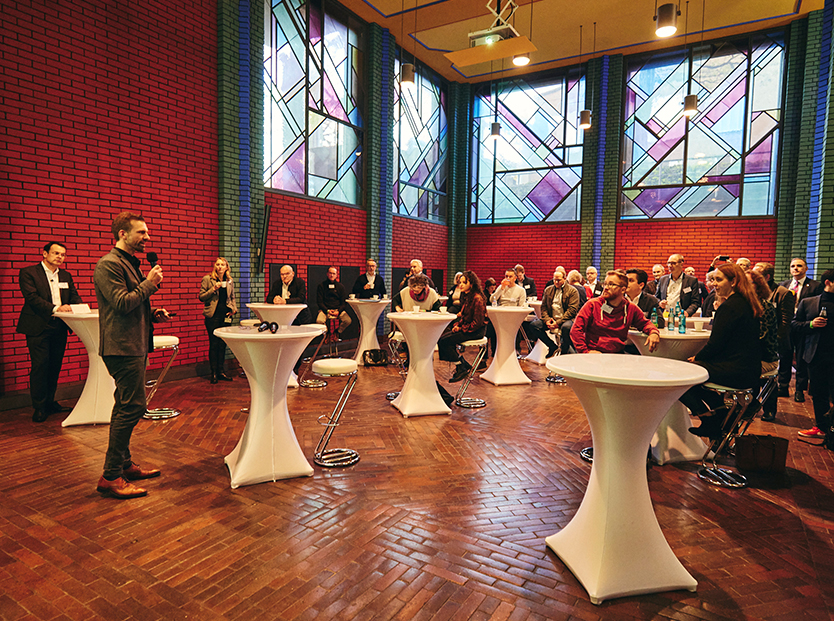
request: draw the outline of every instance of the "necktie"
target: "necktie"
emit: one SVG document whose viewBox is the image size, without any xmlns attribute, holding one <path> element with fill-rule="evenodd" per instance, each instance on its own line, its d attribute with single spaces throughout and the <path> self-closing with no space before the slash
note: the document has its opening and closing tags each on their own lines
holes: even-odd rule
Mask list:
<svg viewBox="0 0 834 621">
<path fill-rule="evenodd" d="M 796 294 L 799 288 L 799 284 L 797 280 L 793 280 L 789 288 L 789 290 L 795 293 Z"/>
</svg>

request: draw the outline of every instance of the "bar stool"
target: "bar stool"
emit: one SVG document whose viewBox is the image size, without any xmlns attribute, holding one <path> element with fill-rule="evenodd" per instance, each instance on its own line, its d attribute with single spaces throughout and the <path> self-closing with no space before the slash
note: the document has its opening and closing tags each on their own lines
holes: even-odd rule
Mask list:
<svg viewBox="0 0 834 621">
<path fill-rule="evenodd" d="M 470 408 L 481 408 L 486 406 L 485 400 L 479 398 L 467 397 L 465 395 L 466 391 L 472 380 L 481 362 L 485 356 L 488 344 L 488 340 L 485 336 L 481 338 L 465 341 L 459 344 L 460 347 L 479 347 L 478 351 L 467 376 L 457 392 L 454 403 L 459 407 Z"/>
<path fill-rule="evenodd" d="M 323 336 L 320 340 L 312 357 L 304 359 L 303 362 L 310 363 L 298 380 L 299 386 L 304 387 L 308 387 L 319 388 L 327 386 L 327 382 L 323 379 L 307 378 L 307 375 L 316 359 L 323 343 L 325 339 Z M 301 327 L 319 330 L 322 336 L 328 330 L 324 324 L 312 323 L 314 324 L 302 324 Z"/>
<path fill-rule="evenodd" d="M 716 465 L 716 457 L 728 444 L 731 440 L 739 435 L 737 432 L 745 412 L 753 399 L 753 389 L 738 389 L 707 382 L 702 386 L 722 396 L 728 411 L 722 424 L 723 434 L 712 441 L 702 460 L 702 467 L 697 474 L 700 478 L 713 485 L 731 488 L 742 488 L 747 486 L 747 478 L 740 474 Z"/>
<path fill-rule="evenodd" d="M 561 330 L 551 334 L 548 329 L 547 333 L 548 337 L 556 344 L 557 349 L 555 355 L 557 356 L 561 354 Z M 556 374 L 551 371 L 545 379 L 546 382 L 557 384 L 566 384 L 565 378 Z M 592 448 L 591 450 L 591 458 L 585 461 L 592 461 Z"/>
<path fill-rule="evenodd" d="M 171 351 L 172 355 L 156 380 L 151 380 L 146 383 L 146 387 L 151 387 L 146 399 L 146 405 L 150 405 L 155 394 L 167 373 L 179 350 L 179 338 L 176 336 L 153 335 L 153 351 Z M 155 420 L 160 420 L 172 418 L 180 415 L 180 411 L 174 408 L 164 407 L 148 409 L 144 415 L 144 419 Z"/>
<path fill-rule="evenodd" d="M 327 449 L 327 446 L 334 431 L 338 424 L 343 411 L 358 378 L 357 372 L 358 366 L 355 360 L 340 358 L 330 358 L 313 361 L 312 372 L 317 375 L 325 377 L 348 377 L 348 380 L 331 415 L 321 415 L 318 419 L 320 424 L 324 425 L 325 429 L 314 451 L 314 463 L 324 467 L 345 467 L 350 466 L 358 462 L 360 458 L 358 453 L 352 449 L 344 448 Z"/>
<path fill-rule="evenodd" d="M 400 354 L 400 346 L 404 341 L 404 335 L 400 332 L 395 330 L 389 337 L 388 342 L 388 347 L 391 354 L 391 358 L 394 362 L 402 379 L 405 380 L 408 371 Z M 401 391 L 393 391 L 386 394 L 386 399 L 390 401 L 396 399 L 399 395 Z"/>
</svg>

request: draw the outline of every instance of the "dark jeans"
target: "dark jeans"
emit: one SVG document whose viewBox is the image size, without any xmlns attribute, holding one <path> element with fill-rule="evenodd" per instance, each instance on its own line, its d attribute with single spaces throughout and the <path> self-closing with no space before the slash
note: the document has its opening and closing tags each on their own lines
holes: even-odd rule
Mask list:
<svg viewBox="0 0 834 621">
<path fill-rule="evenodd" d="M 810 385 L 809 393 L 812 398 L 816 427 L 825 430 L 825 417 L 834 401 L 834 355 L 820 355 L 819 349 L 813 360 L 808 366 Z"/>
<path fill-rule="evenodd" d="M 785 337 L 779 344 L 778 355 L 779 353 L 779 363 L 777 379 L 777 383 L 779 387 L 787 387 L 790 383 L 792 376 L 793 352 L 789 338 Z M 773 411 L 775 412 L 775 407 Z"/>
<path fill-rule="evenodd" d="M 224 340 L 213 335 L 214 330 L 226 326 L 225 319 L 225 313 L 220 314 L 216 313 L 213 317 L 205 317 L 205 326 L 208 332 L 209 344 L 209 350 L 208 354 L 211 373 L 214 376 L 220 373 L 224 372 L 224 363 L 226 356 L 226 344 Z"/>
<path fill-rule="evenodd" d="M 804 359 L 804 339 L 798 339 L 795 349 L 795 389 L 798 391 L 804 391 L 808 390 L 809 380 L 809 375 L 808 364 Z"/>
<path fill-rule="evenodd" d="M 678 400 L 691 410 L 693 416 L 701 416 L 709 410 L 714 410 L 723 406 L 723 397 L 716 393 L 705 388 L 701 385 L 697 385 L 688 389 Z"/>
<path fill-rule="evenodd" d="M 461 358 L 456 349 L 456 345 L 466 341 L 482 338 L 485 333 L 485 327 L 473 332 L 452 332 L 450 328 L 439 338 L 438 343 L 439 359 L 451 362 L 458 362 Z"/>
<path fill-rule="evenodd" d="M 44 410 L 49 411 L 53 402 L 61 369 L 67 341 L 67 329 L 61 320 L 52 319 L 42 333 L 36 336 L 27 336 L 26 341 L 29 351 L 31 364 L 30 377 L 30 393 L 33 407 L 37 410 Z"/>
<path fill-rule="evenodd" d="M 556 342 L 551 339 L 548 329 L 543 321 L 539 319 L 536 319 L 530 322 L 523 322 L 522 327 L 534 345 L 537 339 L 542 342 L 548 349 L 556 347 Z"/>
<path fill-rule="evenodd" d="M 114 395 L 115 403 L 112 411 L 109 432 L 109 442 L 104 465 L 104 476 L 110 480 L 122 476 L 125 464 L 131 461 L 130 440 L 134 428 L 146 411 L 145 373 L 148 356 L 101 356 L 109 372 L 114 379 L 116 387 Z"/>
</svg>

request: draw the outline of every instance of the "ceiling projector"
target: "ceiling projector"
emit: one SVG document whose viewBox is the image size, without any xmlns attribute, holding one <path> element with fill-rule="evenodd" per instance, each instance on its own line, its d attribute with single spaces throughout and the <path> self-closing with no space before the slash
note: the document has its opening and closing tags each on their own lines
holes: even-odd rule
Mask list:
<svg viewBox="0 0 834 621">
<path fill-rule="evenodd" d="M 513 38 L 519 36 L 511 24 L 505 23 L 478 31 L 469 33 L 469 37 L 470 47 L 473 47 L 493 44 L 503 40 Z"/>
</svg>

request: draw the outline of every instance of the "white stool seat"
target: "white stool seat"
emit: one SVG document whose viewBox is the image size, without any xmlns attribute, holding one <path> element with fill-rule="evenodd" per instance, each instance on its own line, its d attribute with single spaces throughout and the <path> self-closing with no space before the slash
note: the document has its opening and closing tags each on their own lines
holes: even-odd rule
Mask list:
<svg viewBox="0 0 834 621">
<path fill-rule="evenodd" d="M 240 321 L 240 325 L 244 327 L 250 327 L 250 328 L 259 326 L 263 322 L 255 317 L 251 319 L 245 319 Z"/>
<path fill-rule="evenodd" d="M 179 339 L 177 336 L 163 335 L 153 335 L 153 342 L 154 350 L 171 348 L 179 345 Z"/>
<path fill-rule="evenodd" d="M 396 331 L 391 334 L 390 339 L 390 340 L 401 341 L 405 340 L 403 335 L 400 331 Z"/>
<path fill-rule="evenodd" d="M 482 338 L 465 341 L 459 344 L 462 346 L 466 347 L 483 346 L 487 344 L 488 340 L 486 337 L 482 337 Z"/>
<path fill-rule="evenodd" d="M 358 366 L 355 360 L 343 358 L 327 358 L 314 361 L 312 368 L 312 372 L 318 375 L 333 376 L 345 375 L 357 372 Z"/>
<path fill-rule="evenodd" d="M 717 384 L 712 382 L 707 382 L 703 384 L 704 388 L 715 391 L 726 392 L 752 392 L 752 388 L 734 388 L 722 385 Z"/>
</svg>

